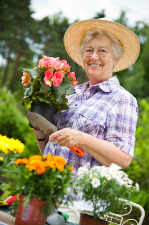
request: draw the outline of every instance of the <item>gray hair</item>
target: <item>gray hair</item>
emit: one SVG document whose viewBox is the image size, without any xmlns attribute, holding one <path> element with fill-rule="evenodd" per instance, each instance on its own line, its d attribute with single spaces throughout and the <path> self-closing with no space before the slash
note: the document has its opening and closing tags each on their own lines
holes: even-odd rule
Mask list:
<svg viewBox="0 0 149 225">
<path fill-rule="evenodd" d="M 121 44 L 117 38 L 118 37 L 116 37 L 111 33 L 107 31 L 103 31 L 99 29 L 92 29 L 94 30 L 90 30 L 86 32 L 85 36 L 84 36 L 80 46 L 80 50 L 82 57 L 83 55 L 83 51 L 85 44 L 89 41 L 94 37 L 97 37 L 104 36 L 104 35 L 110 38 L 112 42 L 112 48 L 114 53 L 114 57 L 118 60 L 123 56 L 124 52 L 124 50 Z"/>
</svg>

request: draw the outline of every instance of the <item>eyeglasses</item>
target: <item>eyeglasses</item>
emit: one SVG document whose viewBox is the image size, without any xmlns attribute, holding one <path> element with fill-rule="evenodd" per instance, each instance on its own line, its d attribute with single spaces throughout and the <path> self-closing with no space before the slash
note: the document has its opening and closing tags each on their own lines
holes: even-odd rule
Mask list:
<svg viewBox="0 0 149 225">
<path fill-rule="evenodd" d="M 89 48 L 85 48 L 83 51 L 83 55 L 91 57 L 94 53 L 95 50 L 97 52 L 95 53 L 99 56 L 97 57 L 106 57 L 107 55 L 110 51 L 106 50 L 108 49 L 101 48 L 97 49 Z"/>
</svg>

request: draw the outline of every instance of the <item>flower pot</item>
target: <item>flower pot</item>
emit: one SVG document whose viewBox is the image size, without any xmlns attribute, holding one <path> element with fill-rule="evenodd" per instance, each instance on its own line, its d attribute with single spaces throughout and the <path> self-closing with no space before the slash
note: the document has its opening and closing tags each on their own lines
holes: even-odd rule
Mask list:
<svg viewBox="0 0 149 225">
<path fill-rule="evenodd" d="M 82 214 L 81 212 L 80 217 L 80 221 L 79 225 L 106 225 L 110 223 L 106 221 L 101 219 L 97 220 L 93 219 L 93 216 L 88 215 L 86 214 Z"/>
<path fill-rule="evenodd" d="M 58 111 L 55 107 L 43 102 L 33 102 L 31 105 L 31 112 L 34 112 L 39 114 L 49 121 L 52 122 L 54 116 Z M 30 124 L 32 123 L 29 123 L 29 126 L 33 128 L 34 127 Z"/>
<path fill-rule="evenodd" d="M 54 116 L 57 112 L 58 111 L 55 107 L 43 102 L 33 102 L 31 105 L 31 112 L 33 112 L 37 113 L 41 115 L 49 121 L 52 122 Z"/>
<path fill-rule="evenodd" d="M 19 202 L 16 215 L 15 225 L 44 225 L 46 220 L 45 216 L 41 213 L 43 207 L 45 203 L 44 201 L 35 198 L 31 198 L 30 201 L 30 202 L 25 208 L 24 205 L 24 201 L 25 195 L 21 195 L 19 198 Z"/>
</svg>

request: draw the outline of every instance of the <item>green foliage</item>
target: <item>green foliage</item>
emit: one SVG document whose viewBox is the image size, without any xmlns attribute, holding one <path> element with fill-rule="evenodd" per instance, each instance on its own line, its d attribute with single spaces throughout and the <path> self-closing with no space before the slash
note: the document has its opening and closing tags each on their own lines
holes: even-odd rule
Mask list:
<svg viewBox="0 0 149 225">
<path fill-rule="evenodd" d="M 70 168 L 70 164 L 66 164 L 66 161 L 62 157 L 58 156 L 52 156 L 49 154 L 45 159 L 41 156 L 33 156 L 28 158 L 20 159 L 18 158 L 14 163 L 10 163 L 4 166 L 3 170 L 6 177 L 9 178 L 9 182 L 4 182 L 6 192 L 7 191 L 12 195 L 25 195 L 25 207 L 29 202 L 31 197 L 37 198 L 46 202 L 44 212 L 47 217 L 51 212 L 52 206 L 53 201 L 58 205 L 62 203 L 65 195 L 69 195 L 68 188 L 72 186 L 72 172 Z M 69 197 L 66 202 L 67 204 L 69 201 Z M 49 205 L 48 210 L 47 209 L 47 204 Z"/>
<path fill-rule="evenodd" d="M 48 57 L 44 56 L 43 58 L 39 60 L 40 66 L 36 67 L 32 69 L 23 69 L 23 83 L 24 95 L 22 103 L 23 106 L 33 102 L 43 102 L 55 107 L 58 111 L 64 110 L 68 108 L 67 104 L 67 100 L 66 96 L 72 94 L 74 91 L 73 82 L 76 78 L 68 77 L 70 70 L 70 66 L 66 61 L 62 61 L 61 62 L 59 58 Z M 44 80 L 45 76 L 45 72 L 49 71 L 53 74 L 49 75 L 48 76 L 48 85 L 46 85 Z M 56 77 L 55 79 L 60 82 L 55 85 L 53 80 L 54 75 Z M 55 74 L 59 72 L 59 76 Z"/>
<path fill-rule="evenodd" d="M 148 193 L 149 187 L 149 165 L 148 161 L 149 157 L 149 104 L 146 99 L 142 99 L 140 105 L 141 111 L 139 115 L 141 115 L 139 117 L 138 124 L 136 132 L 136 137 L 135 152 L 134 157 L 130 165 L 125 171 L 131 176 L 134 181 L 135 182 L 139 183 L 140 187 L 140 193 L 131 200 L 133 200 L 144 207 L 146 211 L 149 211 L 149 201 L 148 203 L 149 195 L 149 191 Z"/>
<path fill-rule="evenodd" d="M 83 197 L 88 204 L 91 204 L 93 208 L 93 218 L 96 219 L 100 218 L 102 216 L 106 213 L 113 210 L 116 206 L 121 207 L 124 201 L 120 201 L 119 198 L 126 199 L 130 199 L 132 195 L 132 193 L 136 193 L 138 192 L 136 187 L 132 186 L 132 182 L 123 171 L 120 170 L 120 167 L 112 163 L 110 167 L 101 166 L 95 166 L 91 169 L 90 170 L 87 166 L 81 167 L 79 168 L 76 180 L 74 183 L 75 190 L 75 194 L 78 194 L 78 192 L 81 192 Z"/>
<path fill-rule="evenodd" d="M 28 125 L 29 123 L 27 119 L 23 114 L 21 111 L 21 109 L 16 101 L 15 96 L 5 87 L 4 87 L 0 89 L 0 134 L 5 135 L 10 138 L 18 139 L 25 144 L 24 156 L 27 155 L 39 154 L 39 149 L 34 134 L 32 130 Z"/>
</svg>

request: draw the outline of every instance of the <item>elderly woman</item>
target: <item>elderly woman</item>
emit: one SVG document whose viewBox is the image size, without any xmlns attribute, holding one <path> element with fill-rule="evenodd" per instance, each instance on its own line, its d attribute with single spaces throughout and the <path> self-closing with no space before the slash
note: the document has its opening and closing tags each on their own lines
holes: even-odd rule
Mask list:
<svg viewBox="0 0 149 225">
<path fill-rule="evenodd" d="M 113 72 L 119 71 L 127 68 L 135 62 L 138 56 L 140 48 L 139 41 L 136 35 L 130 30 L 122 25 L 109 20 L 99 19 L 92 19 L 78 22 L 72 25 L 66 32 L 64 38 L 64 42 L 66 50 L 69 55 L 75 62 L 83 67 L 88 77 L 89 81 L 75 87 L 75 91 L 72 95 L 68 96 L 68 106 L 70 107 L 61 114 L 57 114 L 54 120 L 58 127 L 58 131 L 50 135 L 49 141 L 44 139 L 40 132 L 35 133 L 37 140 L 41 139 L 38 143 L 41 151 L 44 155 L 50 153 L 63 156 L 67 162 L 71 162 L 76 172 L 80 166 L 83 166 L 89 163 L 90 167 L 103 165 L 108 166 L 112 163 L 117 164 L 123 168 L 128 167 L 132 159 L 134 153 L 135 137 L 138 109 L 136 99 L 120 85 L 116 75 L 113 77 Z M 70 150 L 67 146 L 73 146 L 78 145 L 84 152 L 84 156 L 80 157 Z"/>
</svg>

